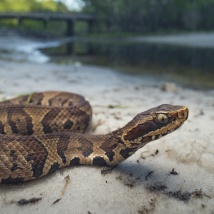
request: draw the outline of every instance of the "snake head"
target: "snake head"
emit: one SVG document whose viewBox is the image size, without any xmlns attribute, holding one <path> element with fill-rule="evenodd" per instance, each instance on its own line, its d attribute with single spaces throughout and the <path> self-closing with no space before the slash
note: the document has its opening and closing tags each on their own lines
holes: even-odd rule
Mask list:
<svg viewBox="0 0 214 214">
<path fill-rule="evenodd" d="M 131 145 L 138 145 L 139 148 L 143 146 L 150 141 L 158 139 L 163 136 L 177 129 L 187 120 L 188 116 L 188 108 L 185 106 L 179 106 L 164 104 L 157 107 L 148 110 L 139 114 L 123 128 L 127 131 L 125 131 L 122 136 L 123 140 L 127 142 Z"/>
</svg>

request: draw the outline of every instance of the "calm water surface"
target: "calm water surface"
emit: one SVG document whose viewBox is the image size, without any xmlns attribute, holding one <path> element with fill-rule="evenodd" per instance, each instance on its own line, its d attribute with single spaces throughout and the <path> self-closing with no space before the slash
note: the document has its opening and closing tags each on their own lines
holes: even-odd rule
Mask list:
<svg viewBox="0 0 214 214">
<path fill-rule="evenodd" d="M 114 39 L 96 39 L 76 38 L 60 45 L 56 47 L 42 49 L 42 52 L 50 57 L 52 61 L 60 63 L 67 63 L 78 62 L 87 64 L 107 66 L 108 67 L 115 68 L 123 72 L 128 72 L 134 74 L 144 73 L 161 77 L 170 80 L 172 80 L 191 87 L 214 89 L 214 48 L 206 47 L 198 47 L 182 45 L 175 45 L 164 43 L 152 43 L 144 41 L 122 39 L 118 38 Z"/>
</svg>

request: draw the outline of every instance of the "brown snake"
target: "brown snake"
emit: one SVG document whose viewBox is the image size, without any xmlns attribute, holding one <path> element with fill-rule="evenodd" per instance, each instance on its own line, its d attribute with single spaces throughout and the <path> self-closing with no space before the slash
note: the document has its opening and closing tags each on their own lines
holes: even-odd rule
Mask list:
<svg viewBox="0 0 214 214">
<path fill-rule="evenodd" d="M 177 106 L 165 104 L 148 110 L 137 115 L 127 124 L 122 128 L 105 135 L 89 135 L 83 133 L 89 124 L 92 116 L 92 110 L 90 104 L 80 95 L 64 92 L 40 92 L 0 102 L 0 183 L 14 183 L 31 180 L 41 177 L 63 167 L 80 164 L 91 165 L 113 166 L 125 160 L 140 148 L 144 146 L 149 142 L 159 138 L 175 130 L 181 126 L 188 117 L 188 108 L 184 106 Z"/>
</svg>

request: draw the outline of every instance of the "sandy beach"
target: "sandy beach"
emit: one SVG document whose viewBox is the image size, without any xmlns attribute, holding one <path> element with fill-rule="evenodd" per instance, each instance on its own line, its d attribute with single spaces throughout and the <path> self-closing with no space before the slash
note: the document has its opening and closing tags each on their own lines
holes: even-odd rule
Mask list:
<svg viewBox="0 0 214 214">
<path fill-rule="evenodd" d="M 99 213 L 141 213 L 164 213 L 214 213 L 214 189 L 213 185 L 214 175 L 214 90 L 203 91 L 184 88 L 172 82 L 168 83 L 163 80 L 155 79 L 147 76 L 127 75 L 106 68 L 76 64 L 61 65 L 52 63 L 42 63 L 19 60 L 14 60 L 0 57 L 0 100 L 8 99 L 20 95 L 37 91 L 58 90 L 78 93 L 86 97 L 90 102 L 93 108 L 93 117 L 92 124 L 88 131 L 91 134 L 100 134 L 107 133 L 123 126 L 138 113 L 164 103 L 188 106 L 190 111 L 189 118 L 181 128 L 167 136 L 148 144 L 118 166 L 110 173 L 104 176 L 100 172 L 102 167 L 92 167 L 84 166 L 67 168 L 40 179 L 26 183 L 14 185 L 0 185 L 0 213 L 80 213 L 92 214 Z M 28 200 L 34 198 L 39 201 L 24 206 L 17 203 L 22 199 Z"/>
</svg>

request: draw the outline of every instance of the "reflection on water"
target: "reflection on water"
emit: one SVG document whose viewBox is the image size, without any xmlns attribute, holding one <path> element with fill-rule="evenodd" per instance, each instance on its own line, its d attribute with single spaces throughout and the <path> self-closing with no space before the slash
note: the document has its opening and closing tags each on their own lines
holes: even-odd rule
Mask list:
<svg viewBox="0 0 214 214">
<path fill-rule="evenodd" d="M 141 72 L 146 70 L 151 74 L 151 69 L 157 73 L 161 73 L 161 75 L 168 75 L 174 73 L 175 78 L 179 79 L 178 73 L 182 76 L 187 78 L 192 78 L 197 76 L 201 82 L 201 76 L 207 77 L 208 81 L 205 85 L 213 87 L 214 85 L 210 84 L 210 77 L 213 78 L 213 74 L 214 62 L 213 58 L 214 54 L 214 49 L 208 48 L 189 47 L 172 45 L 162 44 L 152 44 L 152 43 L 128 41 L 116 40 L 111 41 L 105 40 L 96 41 L 80 40 L 77 39 L 57 47 L 44 49 L 43 52 L 51 57 L 55 61 L 60 63 L 65 62 L 71 62 L 76 60 L 97 65 L 104 65 L 110 67 L 115 67 L 130 71 Z M 191 79 L 188 84 L 192 83 Z"/>
<path fill-rule="evenodd" d="M 1 35 L 1 32 L 0 35 L 0 59 L 12 60 L 16 61 L 20 61 L 22 62 L 27 61 L 39 63 L 44 63 L 49 61 L 49 57 L 48 56 L 43 54 L 43 53 L 37 49 L 43 48 L 50 47 L 55 47 L 59 46 L 62 42 L 63 41 L 48 41 L 44 42 L 40 41 L 33 41 L 27 38 L 24 38 L 19 36 L 15 34 L 10 35 Z"/>
<path fill-rule="evenodd" d="M 147 64 L 164 65 L 185 66 L 189 66 L 192 68 L 206 68 L 207 73 L 214 68 L 214 62 L 213 58 L 214 54 L 214 49 L 198 48 L 189 47 L 175 46 L 163 44 L 157 44 L 126 42 L 121 42 L 117 41 L 111 42 L 106 42 L 82 41 L 75 40 L 57 47 L 51 48 L 46 48 L 43 52 L 52 57 L 56 60 L 60 60 L 60 56 L 64 56 L 71 57 L 76 57 L 85 55 L 86 56 L 95 57 L 99 59 L 105 58 L 106 62 L 113 64 L 131 65 L 136 66 Z"/>
</svg>

